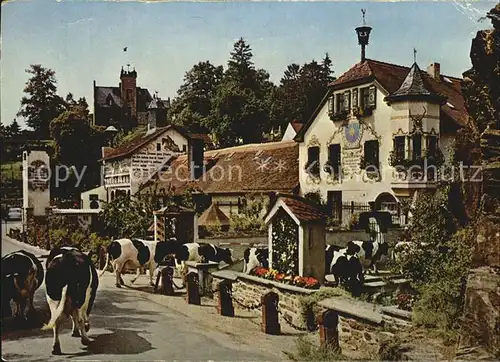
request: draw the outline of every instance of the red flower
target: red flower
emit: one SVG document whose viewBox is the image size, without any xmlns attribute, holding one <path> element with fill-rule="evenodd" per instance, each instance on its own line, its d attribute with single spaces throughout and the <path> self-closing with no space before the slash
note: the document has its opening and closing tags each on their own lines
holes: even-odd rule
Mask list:
<svg viewBox="0 0 500 362">
<path fill-rule="evenodd" d="M 275 280 L 278 281 L 282 281 L 285 277 L 285 275 L 281 273 L 279 273 L 275 276 Z"/>
</svg>

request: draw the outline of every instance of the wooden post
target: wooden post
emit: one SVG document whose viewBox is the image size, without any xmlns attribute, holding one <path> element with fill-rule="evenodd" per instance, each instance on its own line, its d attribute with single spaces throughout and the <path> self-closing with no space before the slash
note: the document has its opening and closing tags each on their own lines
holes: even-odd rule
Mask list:
<svg viewBox="0 0 500 362">
<path fill-rule="evenodd" d="M 186 277 L 187 291 L 187 300 L 188 304 L 202 305 L 201 304 L 201 300 L 199 290 L 199 280 L 198 273 L 194 272 L 189 272 Z"/>
<path fill-rule="evenodd" d="M 320 341 L 321 346 L 329 346 L 336 350 L 340 351 L 338 331 L 338 313 L 331 310 L 327 310 L 321 314 L 318 318 L 319 329 Z"/>
<path fill-rule="evenodd" d="M 167 295 L 174 295 L 175 293 L 173 286 L 173 277 L 174 269 L 170 267 L 166 267 L 161 270 L 162 288 L 162 294 Z"/>
<path fill-rule="evenodd" d="M 234 312 L 234 308 L 232 300 L 232 282 L 229 280 L 222 280 L 218 285 L 218 302 L 217 309 L 220 315 L 231 317 L 234 317 L 235 313 Z"/>
<path fill-rule="evenodd" d="M 279 299 L 278 293 L 270 292 L 261 297 L 262 307 L 262 314 L 261 331 L 267 334 L 279 335 L 281 331 L 279 321 L 278 307 Z"/>
</svg>

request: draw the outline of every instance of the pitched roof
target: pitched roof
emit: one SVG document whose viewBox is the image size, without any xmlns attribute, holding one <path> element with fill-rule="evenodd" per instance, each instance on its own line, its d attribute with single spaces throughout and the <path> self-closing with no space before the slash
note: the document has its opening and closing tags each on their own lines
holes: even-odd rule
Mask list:
<svg viewBox="0 0 500 362">
<path fill-rule="evenodd" d="M 292 192 L 299 186 L 298 157 L 298 144 L 293 141 L 284 141 L 259 144 L 252 144 L 216 150 L 207 151 L 203 154 L 206 171 L 196 180 L 191 180 L 188 165 L 187 155 L 179 155 L 170 163 L 168 171 L 160 172 L 149 182 L 145 184 L 145 189 L 169 189 L 176 193 L 180 193 L 189 188 L 194 188 L 207 194 L 220 193 L 279 192 Z"/>
<path fill-rule="evenodd" d="M 137 150 L 152 140 L 156 138 L 168 130 L 172 128 L 176 130 L 180 133 L 187 137 L 187 136 L 182 129 L 178 129 L 178 126 L 170 125 L 165 127 L 157 128 L 152 132 L 141 133 L 137 135 L 124 144 L 119 147 L 110 150 L 106 150 L 106 155 L 101 159 L 108 161 L 112 159 L 122 158 L 130 155 Z M 176 143 L 168 137 L 166 137 L 166 140 L 169 144 L 171 148 Z"/>
<path fill-rule="evenodd" d="M 425 85 L 422 77 L 422 73 L 416 62 L 415 62 L 410 69 L 410 70 L 399 88 L 394 92 L 384 99 L 391 102 L 405 100 L 418 100 L 425 99 L 431 101 L 436 101 L 441 104 L 446 99 L 442 96 L 440 96 L 435 92 L 428 89 Z"/>
<path fill-rule="evenodd" d="M 110 107 L 108 100 L 111 99 L 113 104 L 119 107 L 123 106 L 120 87 L 104 86 L 95 86 L 95 102 L 98 107 Z M 137 111 L 139 112 L 146 111 L 149 103 L 153 99 L 150 94 L 148 90 L 144 88 L 136 87 L 137 105 Z"/>
<path fill-rule="evenodd" d="M 411 68 L 370 59 L 366 59 L 356 64 L 334 81 L 329 84 L 329 88 L 323 99 L 307 122 L 304 125 L 296 136 L 296 140 L 301 140 L 304 134 L 317 116 L 333 91 L 367 83 L 373 81 L 377 81 L 380 86 L 389 94 L 396 92 L 402 85 Z M 447 103 L 441 106 L 442 115 L 446 124 L 451 124 L 457 127 L 461 127 L 466 124 L 468 117 L 464 99 L 461 93 L 461 83 L 462 79 L 450 76 L 440 75 L 440 80 L 438 81 L 431 77 L 427 72 L 420 70 L 420 73 L 424 87 L 430 91 L 447 98 Z"/>
<path fill-rule="evenodd" d="M 219 224 L 220 226 L 230 225 L 230 219 L 220 209 L 216 204 L 212 203 L 208 209 L 204 211 L 202 215 L 198 219 L 198 225 L 202 226 Z"/>
<path fill-rule="evenodd" d="M 276 199 L 274 205 L 270 205 L 269 212 L 265 217 L 266 221 L 273 209 L 273 207 L 277 202 L 282 201 L 299 221 L 304 222 L 319 220 L 326 220 L 327 216 L 323 210 L 322 206 L 312 201 L 299 196 L 287 194 L 278 194 Z"/>
</svg>

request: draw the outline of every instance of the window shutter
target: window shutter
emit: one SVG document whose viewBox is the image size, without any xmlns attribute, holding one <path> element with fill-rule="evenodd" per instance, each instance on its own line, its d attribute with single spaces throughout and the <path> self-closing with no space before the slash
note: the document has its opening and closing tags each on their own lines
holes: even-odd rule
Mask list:
<svg viewBox="0 0 500 362">
<path fill-rule="evenodd" d="M 376 87 L 374 86 L 370 86 L 369 89 L 369 94 L 368 105 L 371 107 L 375 107 L 376 103 Z"/>
<path fill-rule="evenodd" d="M 350 91 L 345 91 L 344 94 L 344 108 L 347 112 L 350 108 Z"/>
<path fill-rule="evenodd" d="M 353 92 L 352 103 L 353 101 L 353 107 L 358 107 L 358 89 L 354 89 Z"/>
<path fill-rule="evenodd" d="M 328 100 L 328 112 L 331 113 L 329 114 L 334 113 L 334 96 L 331 96 Z"/>
</svg>

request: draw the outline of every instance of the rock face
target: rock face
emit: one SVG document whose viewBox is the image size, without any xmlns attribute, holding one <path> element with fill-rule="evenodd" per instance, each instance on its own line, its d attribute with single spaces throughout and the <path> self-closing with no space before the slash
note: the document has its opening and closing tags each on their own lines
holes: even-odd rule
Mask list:
<svg viewBox="0 0 500 362">
<path fill-rule="evenodd" d="M 459 346 L 456 357 L 461 360 L 496 359 L 500 359 L 500 272 L 490 267 L 486 266 L 472 270 L 468 279 L 466 292 L 464 321 L 462 325 L 462 331 Z"/>
<path fill-rule="evenodd" d="M 483 218 L 482 222 L 479 223 L 478 230 L 478 235 L 476 239 L 476 243 L 473 258 L 473 264 L 477 266 L 482 266 L 486 265 L 496 268 L 500 268 L 500 218 L 493 215 Z"/>
</svg>

